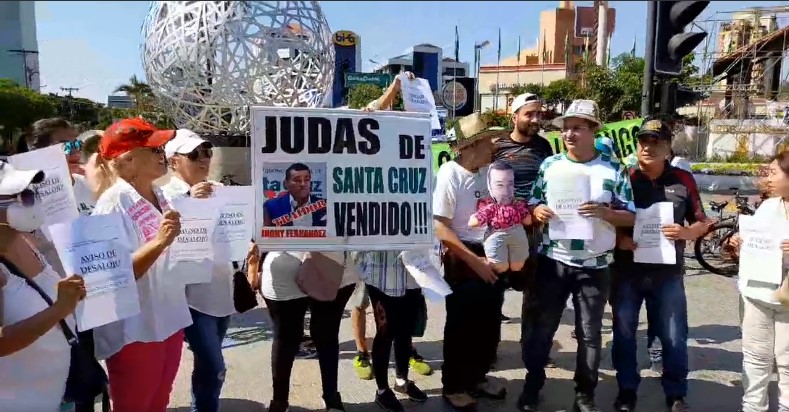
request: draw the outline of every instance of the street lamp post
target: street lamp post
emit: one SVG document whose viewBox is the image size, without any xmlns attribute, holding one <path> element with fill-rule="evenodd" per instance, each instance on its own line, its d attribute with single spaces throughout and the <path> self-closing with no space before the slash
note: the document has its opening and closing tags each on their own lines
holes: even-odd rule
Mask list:
<svg viewBox="0 0 789 412">
<path fill-rule="evenodd" d="M 491 43 L 486 40 L 482 42 L 475 43 L 474 48 L 474 61 L 476 74 L 476 78 L 474 90 L 474 111 L 481 111 L 481 99 L 479 87 L 480 77 L 481 55 L 481 49 L 486 47 Z"/>
</svg>

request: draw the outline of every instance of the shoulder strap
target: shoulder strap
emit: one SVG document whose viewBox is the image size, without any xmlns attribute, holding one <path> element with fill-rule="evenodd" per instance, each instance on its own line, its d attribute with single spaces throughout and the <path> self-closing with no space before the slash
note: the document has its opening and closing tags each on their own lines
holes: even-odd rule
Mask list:
<svg viewBox="0 0 789 412">
<path fill-rule="evenodd" d="M 31 279 L 25 275 L 12 263 L 3 257 L 0 257 L 0 263 L 7 267 L 10 273 L 24 280 L 28 286 L 34 289 L 49 306 L 52 306 L 54 303 L 48 294 L 42 290 L 40 286 Z M 70 345 L 75 345 L 78 341 L 77 337 L 65 321 L 62 319 L 58 322 L 66 339 Z"/>
</svg>

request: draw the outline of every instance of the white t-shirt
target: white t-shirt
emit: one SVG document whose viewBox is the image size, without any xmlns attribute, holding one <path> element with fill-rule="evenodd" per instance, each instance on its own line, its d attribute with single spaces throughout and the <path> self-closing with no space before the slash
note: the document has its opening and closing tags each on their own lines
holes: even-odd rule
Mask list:
<svg viewBox="0 0 789 412">
<path fill-rule="evenodd" d="M 261 294 L 268 300 L 283 301 L 306 297 L 299 287 L 296 281 L 296 275 L 305 256 L 305 252 L 269 252 L 262 264 Z M 340 288 L 359 282 L 360 277 L 351 258 L 345 259 L 343 252 L 324 252 L 325 255 L 340 263 L 345 263 L 345 269 L 341 283 Z"/>
<path fill-rule="evenodd" d="M 210 282 L 185 285 L 188 305 L 195 310 L 214 317 L 225 317 L 235 313 L 233 293 L 233 279 L 234 269 L 229 258 L 223 257 L 225 250 L 221 248 L 214 251 L 214 265 L 213 272 Z M 175 199 L 186 197 L 190 187 L 187 183 L 174 176 L 161 188 L 170 203 Z M 219 182 L 210 181 L 211 185 L 222 186 Z"/>
<path fill-rule="evenodd" d="M 96 203 L 93 193 L 87 183 L 84 176 L 76 174 L 72 174 L 73 180 L 74 178 L 73 191 L 79 213 L 84 216 L 89 216 L 95 207 Z"/>
<path fill-rule="evenodd" d="M 156 261 L 142 278 L 137 281 L 141 313 L 133 317 L 117 321 L 94 329 L 95 347 L 96 356 L 100 359 L 106 359 L 117 353 L 127 344 L 135 342 L 161 342 L 193 323 L 186 298 L 185 285 L 172 276 L 168 268 L 168 253 L 166 250 Z M 123 233 L 128 239 L 132 251 L 136 251 L 144 244 L 155 237 L 162 220 L 162 214 L 123 179 L 118 179 L 116 183 L 101 195 L 93 212 L 94 216 L 119 212 L 124 222 Z M 162 208 L 166 209 L 170 205 L 159 187 L 154 187 L 154 191 Z"/>
<path fill-rule="evenodd" d="M 774 297 L 774 292 L 778 289 L 779 285 L 771 285 L 764 283 L 750 282 L 744 277 L 739 277 L 738 284 L 741 294 L 745 297 L 759 301 L 763 303 L 781 306 L 780 302 Z M 754 216 L 759 219 L 763 219 L 773 222 L 782 222 L 786 225 L 789 225 L 785 216 L 784 205 L 779 197 L 767 199 L 761 203 Z M 789 267 L 789 262 L 784 254 L 784 268 Z"/>
<path fill-rule="evenodd" d="M 469 219 L 477 210 L 478 202 L 489 195 L 486 182 L 487 168 L 483 168 L 475 173 L 470 172 L 454 161 L 450 161 L 442 164 L 436 175 L 436 180 L 433 195 L 433 215 L 447 218 L 451 220 L 451 228 L 461 241 L 481 243 L 484 239 L 486 228 L 482 227 L 472 228 L 468 226 Z"/>
</svg>

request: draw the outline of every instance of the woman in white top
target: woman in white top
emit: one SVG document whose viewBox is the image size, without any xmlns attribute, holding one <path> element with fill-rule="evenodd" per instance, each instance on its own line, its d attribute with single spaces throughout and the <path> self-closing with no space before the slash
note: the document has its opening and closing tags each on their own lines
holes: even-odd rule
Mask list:
<svg viewBox="0 0 789 412">
<path fill-rule="evenodd" d="M 778 370 L 779 412 L 789 412 L 789 307 L 782 305 L 776 297 L 776 293 L 780 285 L 750 280 L 746 274 L 739 279 L 739 287 L 742 297 L 742 331 L 743 375 L 742 382 L 744 391 L 742 403 L 742 412 L 760 412 L 768 410 L 768 388 L 775 365 Z M 760 205 L 755 214 L 758 219 L 778 223 L 789 224 L 789 150 L 780 153 L 770 165 L 767 184 L 773 197 L 766 200 Z M 784 254 L 784 281 L 786 281 L 787 256 L 789 252 L 789 239 L 784 239 L 781 244 Z M 736 234 L 731 241 L 739 249 L 740 239 Z"/>
<path fill-rule="evenodd" d="M 166 250 L 180 232 L 180 215 L 171 209 L 160 189 L 152 183 L 166 173 L 164 153 L 161 147 L 174 136 L 174 131 L 160 131 L 140 118 L 122 120 L 111 125 L 100 140 L 98 160 L 101 170 L 100 194 L 93 215 L 118 213 L 124 222 L 121 235 L 127 237 L 132 251 L 133 267 L 138 289 L 141 311 L 138 315 L 96 328 L 94 334 L 97 358 L 106 360 L 109 378 L 110 392 L 114 412 L 165 412 L 180 362 L 183 344 L 183 329 L 192 323 L 185 292 L 185 286 L 168 267 Z"/>
<path fill-rule="evenodd" d="M 324 403 L 327 412 L 345 411 L 338 389 L 339 329 L 343 312 L 359 278 L 350 258 L 346 259 L 344 252 L 325 254 L 338 262 L 346 263 L 346 269 L 336 299 L 330 302 L 318 301 L 309 297 L 301 291 L 296 282 L 296 276 L 304 256 L 304 252 L 268 252 L 262 264 L 261 293 L 266 303 L 274 328 L 274 337 L 271 356 L 272 364 L 273 398 L 269 406 L 269 412 L 284 412 L 288 410 L 288 404 L 292 366 L 302 340 L 305 314 L 308 308 L 311 314 L 310 323 L 310 334 L 316 346 L 320 368 Z"/>
<path fill-rule="evenodd" d="M 73 328 L 72 314 L 77 304 L 85 295 L 84 283 L 80 277 L 74 275 L 63 280 L 33 246 L 29 233 L 39 228 L 43 224 L 44 212 L 36 203 L 35 193 L 29 185 L 42 181 L 45 174 L 41 171 L 19 171 L 0 160 L 0 260 L 9 262 L 46 292 L 54 302 L 53 306 L 48 305 L 41 295 L 17 274 L 12 273 L 7 265 L 0 263 L 0 412 L 26 412 L 31 411 L 56 412 L 61 404 L 69 371 L 71 356 L 70 347 L 59 325 L 60 321 L 66 319 Z"/>
<path fill-rule="evenodd" d="M 222 351 L 222 343 L 229 326 L 231 315 L 236 312 L 233 297 L 233 265 L 229 258 L 221 256 L 225 251 L 215 250 L 213 274 L 210 282 L 187 285 L 186 292 L 193 323 L 184 330 L 185 338 L 194 356 L 192 379 L 192 412 L 217 412 L 219 408 L 219 399 L 225 376 L 226 369 Z M 190 196 L 196 198 L 206 198 L 212 195 L 214 186 L 221 186 L 221 183 L 207 181 L 212 152 L 211 144 L 190 130 L 182 129 L 176 131 L 175 137 L 165 145 L 164 150 L 173 174 L 168 183 L 161 187 L 168 198 L 173 199 Z M 254 246 L 249 256 L 257 256 L 258 252 Z"/>
</svg>

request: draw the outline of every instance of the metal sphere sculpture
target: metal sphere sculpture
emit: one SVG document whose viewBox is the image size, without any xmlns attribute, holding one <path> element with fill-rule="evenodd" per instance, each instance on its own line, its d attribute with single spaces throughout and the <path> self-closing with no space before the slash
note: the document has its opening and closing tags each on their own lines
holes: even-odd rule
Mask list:
<svg viewBox="0 0 789 412">
<path fill-rule="evenodd" d="M 142 61 L 148 81 L 154 95 L 178 126 L 209 134 L 246 134 L 249 130 L 248 104 L 294 107 L 319 107 L 332 87 L 335 57 L 330 29 L 317 1 L 158 1 L 152 2 L 143 27 Z"/>
</svg>

